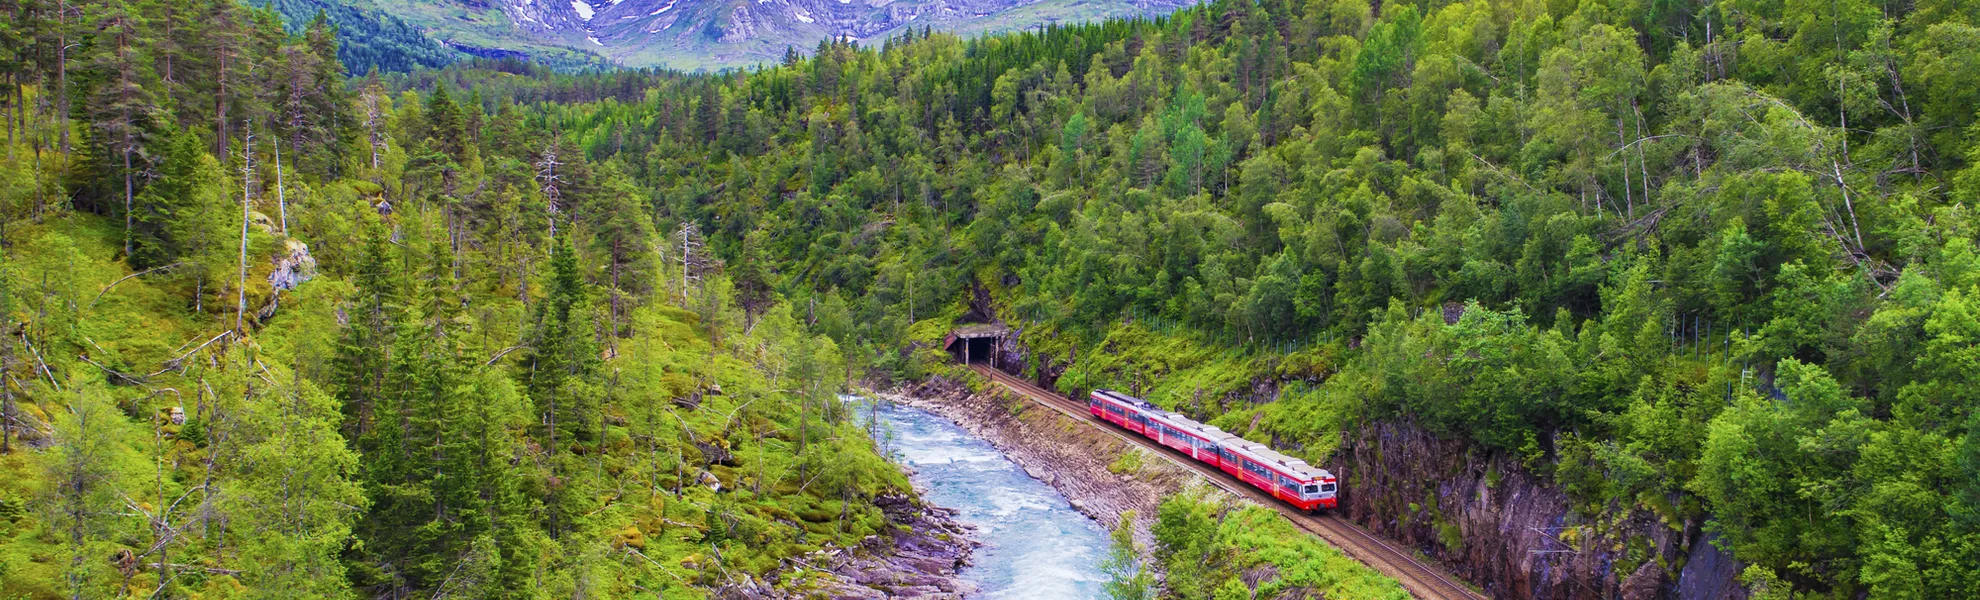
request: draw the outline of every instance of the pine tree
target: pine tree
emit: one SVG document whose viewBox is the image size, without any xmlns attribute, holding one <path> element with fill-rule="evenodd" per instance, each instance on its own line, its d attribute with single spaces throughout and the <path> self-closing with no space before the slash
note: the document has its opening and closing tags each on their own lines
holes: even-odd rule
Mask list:
<svg viewBox="0 0 1980 600">
<path fill-rule="evenodd" d="M 602 175 L 603 183 L 590 207 L 583 212 L 592 219 L 592 248 L 603 255 L 610 287 L 609 309 L 615 338 L 628 333 L 623 329 L 632 308 L 632 297 L 641 296 L 652 287 L 655 266 L 649 242 L 656 237 L 645 204 L 643 191 L 614 164 L 608 163 Z"/>
<path fill-rule="evenodd" d="M 741 256 L 730 272 L 735 290 L 735 301 L 744 313 L 744 333 L 754 329 L 757 317 L 770 307 L 775 295 L 766 264 L 771 259 L 762 253 L 763 233 L 760 229 L 745 237 Z"/>
<path fill-rule="evenodd" d="M 101 8 L 100 33 L 95 52 L 89 61 L 91 75 L 99 81 L 89 98 L 92 147 L 98 149 L 100 163 L 107 163 L 121 182 L 122 213 L 124 217 L 124 254 L 129 257 L 133 250 L 134 202 L 143 172 L 148 169 L 155 115 L 159 110 L 152 92 L 151 59 L 143 53 L 144 40 L 139 38 L 149 31 L 143 29 L 135 11 L 123 0 L 113 0 Z"/>
<path fill-rule="evenodd" d="M 450 99 L 446 86 L 438 86 L 426 103 L 419 135 L 420 143 L 412 149 L 407 168 L 408 179 L 415 177 L 430 181 L 438 181 L 439 193 L 450 197 L 454 195 L 462 163 L 466 160 L 467 142 L 461 109 Z"/>
<path fill-rule="evenodd" d="M 197 79 L 202 84 L 192 96 L 210 98 L 212 109 L 209 115 L 213 124 L 213 155 L 221 157 L 230 157 L 234 123 L 252 106 L 251 96 L 241 90 L 250 85 L 246 74 L 250 72 L 253 59 L 249 54 L 249 45 L 238 3 L 231 0 L 204 0 L 201 21 L 207 25 L 197 38 L 201 43 L 198 52 L 208 59 Z"/>
</svg>

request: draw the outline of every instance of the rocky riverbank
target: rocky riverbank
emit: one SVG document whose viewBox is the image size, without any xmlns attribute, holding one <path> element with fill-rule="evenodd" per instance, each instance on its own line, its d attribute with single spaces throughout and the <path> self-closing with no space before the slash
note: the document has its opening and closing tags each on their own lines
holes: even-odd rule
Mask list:
<svg viewBox="0 0 1980 600">
<path fill-rule="evenodd" d="M 1076 510 L 1108 528 L 1116 527 L 1123 512 L 1136 512 L 1135 535 L 1145 549 L 1154 547 L 1149 529 L 1162 499 L 1197 481 L 1194 475 L 1162 458 L 1055 411 L 997 388 L 978 393 L 955 381 L 937 376 L 912 384 L 883 388 L 875 394 L 882 399 L 927 410 L 950 420 L 976 436 L 988 441 L 1033 477 L 1047 483 L 1067 499 Z M 1121 460 L 1126 453 L 1139 453 L 1138 459 Z M 1111 469 L 1116 464 L 1133 465 L 1131 469 Z"/>
<path fill-rule="evenodd" d="M 877 600 L 892 599 L 959 600 L 973 591 L 973 587 L 958 574 L 969 562 L 975 546 L 967 526 L 956 522 L 949 511 L 906 496 L 891 495 L 879 497 L 874 501 L 899 528 L 892 536 L 871 536 L 854 548 L 831 548 L 786 561 L 784 569 L 759 581 L 752 578 L 714 590 L 713 596 L 725 600 L 787 600 L 825 598 L 836 600 Z"/>
</svg>

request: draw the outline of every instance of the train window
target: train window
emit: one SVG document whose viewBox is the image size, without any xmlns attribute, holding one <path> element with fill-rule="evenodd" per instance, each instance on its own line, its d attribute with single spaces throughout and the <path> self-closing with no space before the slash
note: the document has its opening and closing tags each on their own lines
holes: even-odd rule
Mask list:
<svg viewBox="0 0 1980 600">
<path fill-rule="evenodd" d="M 1314 494 L 1319 492 L 1319 486 L 1311 484 L 1305 485 L 1305 493 L 1310 494 Z"/>
<path fill-rule="evenodd" d="M 1332 492 L 1336 490 L 1337 486 L 1333 483 L 1325 483 L 1320 485 L 1320 490 L 1323 492 Z"/>
</svg>

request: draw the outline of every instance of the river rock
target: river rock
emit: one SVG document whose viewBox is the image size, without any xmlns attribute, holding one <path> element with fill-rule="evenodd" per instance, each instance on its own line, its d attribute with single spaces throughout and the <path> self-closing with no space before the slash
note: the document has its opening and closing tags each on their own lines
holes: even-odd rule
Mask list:
<svg viewBox="0 0 1980 600">
<path fill-rule="evenodd" d="M 773 600 L 825 598 L 836 600 L 880 600 L 892 598 L 911 598 L 931 600 L 961 600 L 976 589 L 957 574 L 968 563 L 975 545 L 966 534 L 966 528 L 952 519 L 948 511 L 925 505 L 906 495 L 882 495 L 873 501 L 896 527 L 890 536 L 869 536 L 854 548 L 828 548 L 788 562 L 786 572 L 808 571 L 812 572 L 795 586 L 767 586 L 752 579 L 715 589 L 713 596 L 727 600 Z M 783 581 L 800 578 L 780 577 Z"/>
</svg>

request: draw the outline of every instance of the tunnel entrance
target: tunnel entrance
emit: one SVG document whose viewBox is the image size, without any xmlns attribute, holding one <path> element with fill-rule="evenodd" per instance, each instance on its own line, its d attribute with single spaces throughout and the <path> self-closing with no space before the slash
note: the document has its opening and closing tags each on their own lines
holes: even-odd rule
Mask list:
<svg viewBox="0 0 1980 600">
<path fill-rule="evenodd" d="M 1001 342 L 1010 332 L 1008 328 L 1000 324 L 972 324 L 957 327 L 945 338 L 945 349 L 959 362 L 967 364 L 985 364 L 996 367 L 1000 361 L 999 349 Z"/>
</svg>

